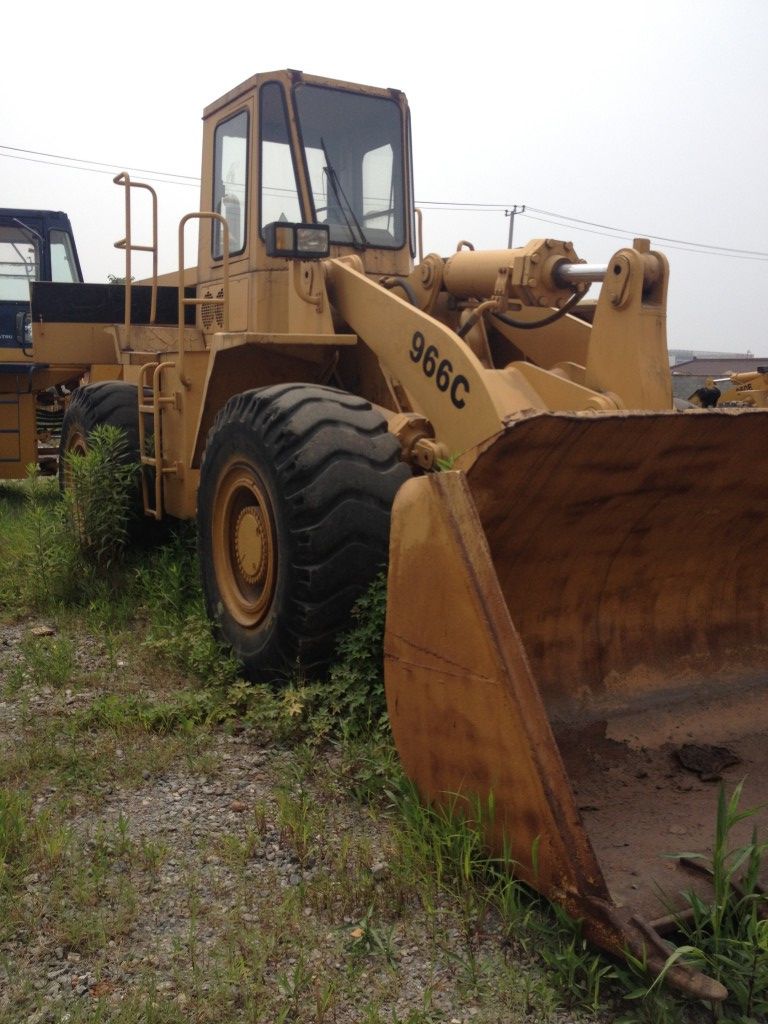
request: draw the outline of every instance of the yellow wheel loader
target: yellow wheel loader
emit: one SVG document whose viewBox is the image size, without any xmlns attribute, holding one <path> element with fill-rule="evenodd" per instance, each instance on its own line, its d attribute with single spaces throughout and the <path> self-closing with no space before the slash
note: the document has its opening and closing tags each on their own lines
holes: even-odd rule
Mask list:
<svg viewBox="0 0 768 1024">
<path fill-rule="evenodd" d="M 490 848 L 511 853 L 521 877 L 581 920 L 587 937 L 615 954 L 631 953 L 661 971 L 683 889 L 706 889 L 709 874 L 665 857 L 680 850 L 710 852 L 718 778 L 745 781 L 746 800 L 760 804 L 767 794 L 766 592 L 755 554 L 768 538 L 768 485 L 753 470 L 768 424 L 761 410 L 675 410 L 665 336 L 668 262 L 643 239 L 619 250 L 605 266 L 585 263 L 567 242 L 543 238 L 514 249 L 480 252 L 463 240 L 450 256 L 421 255 L 420 222 L 414 206 L 408 108 L 403 94 L 286 71 L 253 76 L 204 111 L 201 210 L 181 220 L 178 267 L 185 265 L 185 233 L 191 218 L 199 222 L 197 267 L 133 285 L 131 254 L 142 249 L 156 255 L 156 198 L 149 186 L 119 175 L 126 202 L 126 286 L 33 286 L 33 346 L 38 359 L 81 361 L 93 381 L 72 402 L 64 429 L 63 450 L 87 450 L 89 430 L 132 409 L 128 431 L 141 464 L 142 503 L 149 518 L 197 518 L 204 590 L 209 613 L 252 677 L 264 678 L 324 664 L 356 598 L 390 553 L 385 678 L 392 729 L 406 770 L 425 800 L 495 805 L 484 826 Z M 723 999 L 724 987 L 678 960 L 666 977 L 696 997 Z M 138 239 L 131 226 L 138 199 L 152 207 L 152 235 Z M 596 304 L 579 306 L 592 283 L 601 285 Z"/>
<path fill-rule="evenodd" d="M 728 380 L 732 386 L 724 389 L 718 405 L 726 406 L 760 408 L 768 408 L 768 367 L 760 366 L 756 370 L 730 374 Z"/>
<path fill-rule="evenodd" d="M 726 377 L 716 379 L 710 378 L 688 398 L 691 403 L 705 408 L 722 407 L 768 409 L 768 367 L 761 366 L 754 370 L 739 372 L 732 372 Z"/>
</svg>

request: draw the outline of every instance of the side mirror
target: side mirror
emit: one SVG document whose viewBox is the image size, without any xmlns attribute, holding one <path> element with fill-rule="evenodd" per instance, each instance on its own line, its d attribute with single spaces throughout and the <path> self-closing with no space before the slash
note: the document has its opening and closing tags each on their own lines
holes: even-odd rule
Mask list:
<svg viewBox="0 0 768 1024">
<path fill-rule="evenodd" d="M 31 311 L 21 311 L 16 314 L 16 342 L 22 349 L 31 348 L 32 344 L 32 326 Z"/>
</svg>

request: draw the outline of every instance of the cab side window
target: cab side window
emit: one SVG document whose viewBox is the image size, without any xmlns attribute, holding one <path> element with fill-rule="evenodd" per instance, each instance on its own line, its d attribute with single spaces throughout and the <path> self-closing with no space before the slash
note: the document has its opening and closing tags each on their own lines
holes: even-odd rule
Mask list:
<svg viewBox="0 0 768 1024">
<path fill-rule="evenodd" d="M 247 187 L 248 169 L 248 115 L 245 110 L 217 125 L 214 138 L 214 183 L 213 210 L 224 217 L 229 227 L 229 255 L 244 252 L 246 241 L 248 191 Z M 223 232 L 220 224 L 216 222 L 212 233 L 213 257 L 218 259 L 223 256 Z"/>
</svg>

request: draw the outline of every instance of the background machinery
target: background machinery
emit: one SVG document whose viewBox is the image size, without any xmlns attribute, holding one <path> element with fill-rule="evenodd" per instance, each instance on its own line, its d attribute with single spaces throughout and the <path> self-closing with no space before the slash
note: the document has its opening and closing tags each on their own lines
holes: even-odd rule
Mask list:
<svg viewBox="0 0 768 1024">
<path fill-rule="evenodd" d="M 710 378 L 690 396 L 690 402 L 708 409 L 716 406 L 738 408 L 768 408 L 768 367 L 760 366 L 754 371 L 732 372 L 726 377 L 714 379 Z"/>
<path fill-rule="evenodd" d="M 46 210 L 0 208 L 0 479 L 23 478 L 28 464 L 47 459 L 55 462 L 58 446 L 47 443 L 52 427 L 57 435 L 61 422 L 61 410 L 58 403 L 56 389 L 67 383 L 76 386 L 81 371 L 70 365 L 52 366 L 35 358 L 32 353 L 30 306 L 30 284 L 37 281 L 82 282 L 82 275 L 71 225 L 65 213 Z"/>
<path fill-rule="evenodd" d="M 421 256 L 413 197 L 408 110 L 403 94 L 288 72 L 255 75 L 204 110 L 201 210 L 181 220 L 179 266 L 189 219 L 199 219 L 198 267 L 140 285 L 131 284 L 130 253 L 157 245 L 132 239 L 131 196 L 148 186 L 118 177 L 127 194 L 126 286 L 34 284 L 32 305 L 35 360 L 88 363 L 93 383 L 75 392 L 64 424 L 63 450 L 84 450 L 96 424 L 126 424 L 140 460 L 144 508 L 149 517 L 196 517 L 207 610 L 250 674 L 261 679 L 324 663 L 355 599 L 390 552 L 385 675 L 391 725 L 406 769 L 426 800 L 494 798 L 495 816 L 484 825 L 490 846 L 511 851 L 521 877 L 583 921 L 586 936 L 616 954 L 632 951 L 659 972 L 669 952 L 665 939 L 679 889 L 708 884 L 708 877 L 663 856 L 682 847 L 707 851 L 716 793 L 678 757 L 683 747 L 727 747 L 740 764 L 723 770 L 732 781 L 746 776 L 746 800 L 763 802 L 766 794 L 766 592 L 753 558 L 737 577 L 728 570 L 734 551 L 760 550 L 768 532 L 768 485 L 753 471 L 754 452 L 766 444 L 766 414 L 753 410 L 674 410 L 665 334 L 668 262 L 643 239 L 618 251 L 604 267 L 582 262 L 569 243 L 544 238 L 510 250 L 476 252 L 464 241 L 450 257 Z M 667 974 L 673 983 L 700 997 L 723 998 L 723 987 L 680 961 Z M 602 286 L 591 316 L 580 318 L 577 302 L 598 281 Z"/>
<path fill-rule="evenodd" d="M 760 366 L 757 370 L 730 374 L 726 383 L 721 384 L 722 394 L 718 404 L 725 406 L 757 408 L 768 408 L 768 367 Z"/>
</svg>

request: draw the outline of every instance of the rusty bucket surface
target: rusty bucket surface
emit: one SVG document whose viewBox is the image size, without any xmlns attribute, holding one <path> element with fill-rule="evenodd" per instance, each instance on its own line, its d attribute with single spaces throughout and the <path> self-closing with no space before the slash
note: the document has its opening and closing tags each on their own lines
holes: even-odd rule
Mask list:
<svg viewBox="0 0 768 1024">
<path fill-rule="evenodd" d="M 386 683 L 392 729 L 406 769 L 427 800 L 494 795 L 496 813 L 487 838 L 498 851 L 508 842 L 522 877 L 584 921 L 586 935 L 608 950 L 646 952 L 651 968 L 659 971 L 668 953 L 660 933 L 685 889 L 701 887 L 707 875 L 668 856 L 685 850 L 710 854 L 720 777 L 729 789 L 744 779 L 744 806 L 764 805 L 768 799 L 767 601 L 761 555 L 768 544 L 768 479 L 759 469 L 768 436 L 768 420 L 763 412 L 604 415 L 600 417 L 541 415 L 518 422 L 482 451 L 467 470 L 410 480 L 399 493 L 393 512 L 386 646 Z M 696 995 L 722 999 L 723 987 L 683 967 L 669 979 Z M 766 826 L 765 810 L 743 826 Z"/>
</svg>

